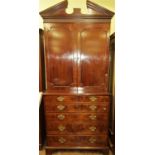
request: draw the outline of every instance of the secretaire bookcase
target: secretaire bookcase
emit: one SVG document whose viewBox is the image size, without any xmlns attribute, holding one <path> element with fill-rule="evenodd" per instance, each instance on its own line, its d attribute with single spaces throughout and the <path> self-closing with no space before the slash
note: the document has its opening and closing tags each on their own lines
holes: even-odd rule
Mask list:
<svg viewBox="0 0 155 155">
<path fill-rule="evenodd" d="M 110 67 L 109 38 L 110 22 L 114 13 L 90 1 L 87 1 L 87 5 L 88 13 L 83 15 L 77 7 L 72 14 L 67 14 L 65 11 L 67 7 L 67 1 L 64 1 L 39 13 L 43 17 L 44 23 L 44 37 L 45 59 L 46 88 L 43 95 L 45 113 L 46 133 L 46 153 L 47 155 L 51 154 L 53 150 L 67 149 L 94 150 L 99 150 L 104 152 L 108 152 L 108 130 L 109 112 L 111 96 L 109 89 L 110 75 Z"/>
</svg>

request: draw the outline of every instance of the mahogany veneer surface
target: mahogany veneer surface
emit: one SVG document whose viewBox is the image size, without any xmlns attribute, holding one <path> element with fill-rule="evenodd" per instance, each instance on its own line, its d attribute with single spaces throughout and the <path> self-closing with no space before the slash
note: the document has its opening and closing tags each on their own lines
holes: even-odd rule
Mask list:
<svg viewBox="0 0 155 155">
<path fill-rule="evenodd" d="M 110 74 L 110 65 L 109 40 L 110 19 L 112 18 L 113 14 L 112 12 L 89 1 L 87 1 L 87 6 L 90 12 L 88 15 L 81 14 L 79 9 L 75 9 L 73 13 L 69 15 L 64 12 L 67 6 L 67 2 L 65 1 L 40 13 L 44 20 L 45 65 L 46 83 L 46 89 L 43 96 L 45 113 L 46 133 L 46 153 L 49 155 L 53 149 L 98 149 L 107 151 L 108 147 L 108 136 L 109 116 L 109 112 L 111 100 L 111 95 L 109 90 Z"/>
</svg>

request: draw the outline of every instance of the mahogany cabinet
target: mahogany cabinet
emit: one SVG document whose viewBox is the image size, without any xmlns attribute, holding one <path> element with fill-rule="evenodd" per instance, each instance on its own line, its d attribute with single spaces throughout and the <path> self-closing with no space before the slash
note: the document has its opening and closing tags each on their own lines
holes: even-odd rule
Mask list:
<svg viewBox="0 0 155 155">
<path fill-rule="evenodd" d="M 111 19 L 114 13 L 90 1 L 87 1 L 88 14 L 81 14 L 80 9 L 75 8 L 73 14 L 67 14 L 65 11 L 67 7 L 67 1 L 64 1 L 39 13 L 43 17 L 44 23 L 44 34 L 45 64 L 46 88 L 43 95 L 45 115 L 46 131 L 46 153 L 51 154 L 53 150 L 66 149 L 79 149 L 100 150 L 104 152 L 108 152 L 108 139 L 109 113 L 111 100 L 110 85 L 110 62 L 111 64 L 109 48 L 109 32 Z"/>
</svg>

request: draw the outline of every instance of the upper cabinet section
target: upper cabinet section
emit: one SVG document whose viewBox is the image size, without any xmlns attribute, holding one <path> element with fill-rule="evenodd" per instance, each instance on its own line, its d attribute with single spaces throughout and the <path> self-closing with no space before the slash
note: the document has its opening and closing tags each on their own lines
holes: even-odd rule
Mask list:
<svg viewBox="0 0 155 155">
<path fill-rule="evenodd" d="M 72 24 L 50 24 L 50 28 L 49 29 L 45 29 L 45 44 L 46 64 L 46 79 L 47 89 L 50 90 L 64 89 L 69 90 L 76 86 L 76 80 L 74 77 L 76 76 L 75 69 L 75 58 L 74 54 L 75 48 L 75 36 L 73 32 L 74 30 Z"/>
<path fill-rule="evenodd" d="M 70 14 L 66 13 L 66 11 L 68 4 L 67 0 L 66 0 L 45 10 L 41 12 L 40 13 L 44 20 L 44 22 L 49 22 L 53 20 L 54 19 L 61 19 L 65 20 L 66 19 L 71 20 L 76 19 L 74 20 L 85 19 L 95 19 L 99 20 L 99 19 L 108 21 L 109 20 L 113 17 L 114 13 L 112 11 L 108 10 L 107 9 L 96 4 L 88 0 L 87 1 L 87 7 L 88 13 L 86 14 L 82 14 L 80 9 L 75 7 L 73 13 Z"/>
</svg>

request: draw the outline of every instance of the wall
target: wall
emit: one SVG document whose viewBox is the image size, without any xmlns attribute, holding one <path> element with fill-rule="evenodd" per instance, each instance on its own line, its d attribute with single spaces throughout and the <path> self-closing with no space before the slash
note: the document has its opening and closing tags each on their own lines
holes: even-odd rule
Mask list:
<svg viewBox="0 0 155 155">
<path fill-rule="evenodd" d="M 114 12 L 115 10 L 115 0 L 91 0 L 91 1 L 104 7 Z M 64 0 L 39 0 L 39 11 L 41 11 L 47 9 L 47 8 L 60 2 Z M 71 2 L 69 7 L 79 6 L 80 8 L 84 8 L 84 2 L 85 0 L 72 0 L 72 4 Z M 115 15 L 112 19 L 111 27 L 110 31 L 111 35 L 114 31 L 115 33 Z M 42 16 L 39 16 L 40 28 L 43 28 L 43 21 L 41 17 Z M 83 1 L 83 3 L 81 2 Z"/>
</svg>

